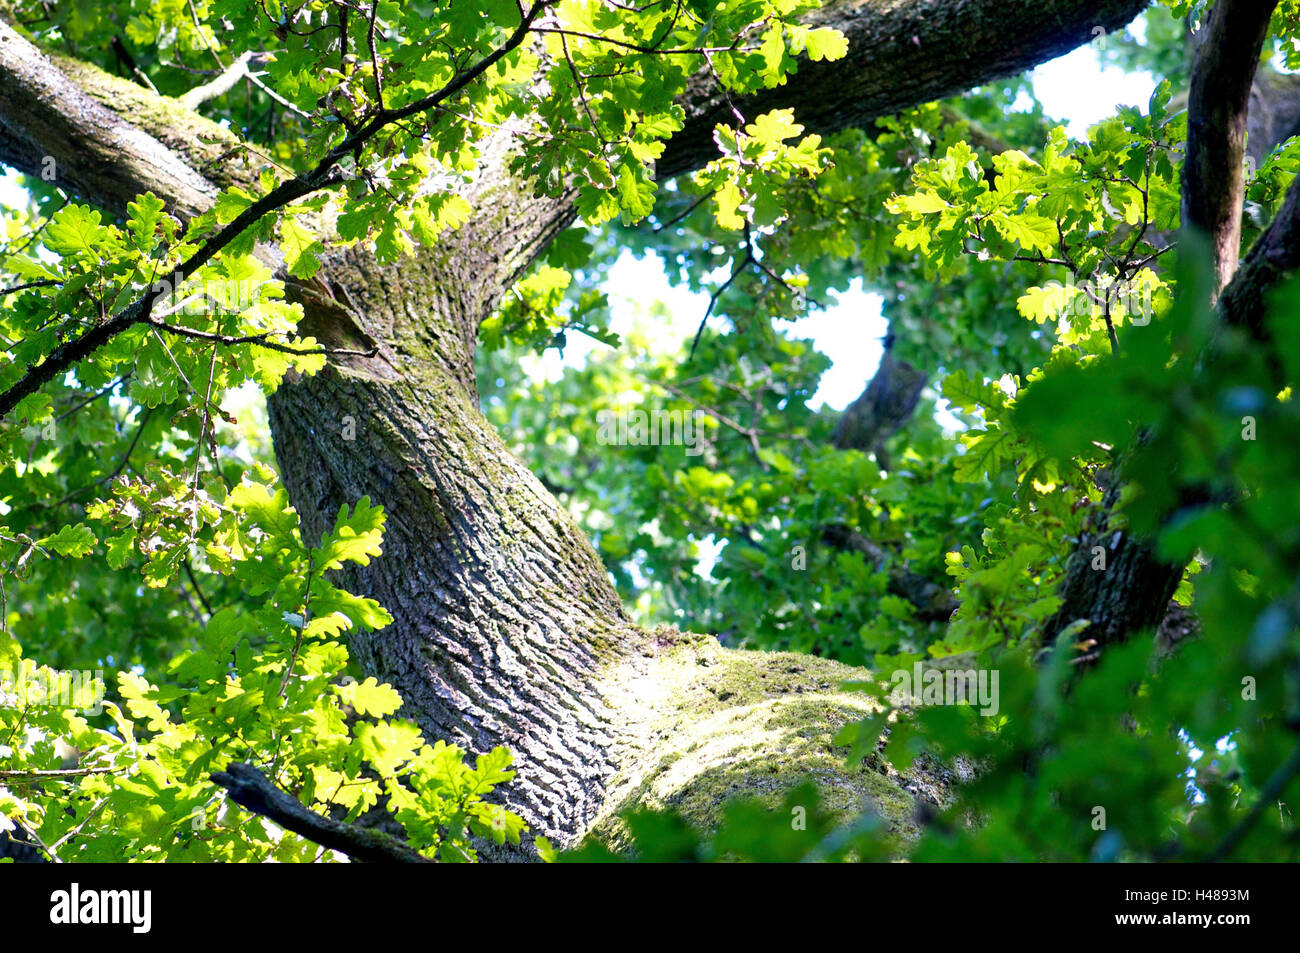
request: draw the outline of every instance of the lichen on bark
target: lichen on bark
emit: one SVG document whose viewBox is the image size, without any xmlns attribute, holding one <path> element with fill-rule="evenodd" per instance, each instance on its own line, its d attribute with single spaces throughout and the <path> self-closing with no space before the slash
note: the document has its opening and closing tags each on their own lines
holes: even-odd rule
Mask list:
<svg viewBox="0 0 1300 953">
<path fill-rule="evenodd" d="M 871 812 L 884 822 L 890 847 L 898 850 L 918 833 L 919 800 L 938 808 L 947 803 L 952 774 L 934 767 L 903 775 L 875 753 L 856 766 L 846 764 L 848 749 L 833 740 L 843 726 L 878 713 L 881 707 L 869 695 L 845 687 L 871 678 L 873 673 L 826 659 L 792 653 L 768 653 L 724 648 L 712 637 L 661 626 L 651 634 L 639 658 L 624 661 L 606 675 L 612 703 L 626 717 L 617 773 L 608 783 L 606 805 L 591 826 L 588 834 L 616 851 L 631 847 L 623 816 L 636 808 L 673 809 L 706 833 L 717 826 L 728 801 L 741 796 L 775 807 L 790 791 L 809 781 L 816 787 L 821 808 L 846 825 Z"/>
</svg>

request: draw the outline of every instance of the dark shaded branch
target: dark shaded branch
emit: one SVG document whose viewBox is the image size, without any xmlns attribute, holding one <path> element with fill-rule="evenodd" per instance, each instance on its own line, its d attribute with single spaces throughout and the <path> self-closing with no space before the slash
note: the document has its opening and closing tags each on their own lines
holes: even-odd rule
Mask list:
<svg viewBox="0 0 1300 953">
<path fill-rule="evenodd" d="M 193 591 L 204 611 L 209 619 L 213 614 L 213 610 L 201 588 L 194 573 L 189 559 L 185 558 L 182 562 L 182 565 Z"/>
<path fill-rule="evenodd" d="M 27 290 L 58 285 L 60 281 L 56 279 L 42 279 L 21 284 L 5 288 L 0 288 L 0 297 L 16 293 Z"/>
<path fill-rule="evenodd" d="M 288 180 L 246 208 L 231 223 L 211 237 L 190 257 L 178 265 L 169 278 L 154 283 L 144 295 L 105 322 L 96 325 L 78 337 L 60 344 L 39 365 L 29 366 L 23 376 L 0 395 L 0 419 L 9 414 L 20 401 L 84 360 L 119 334 L 138 324 L 153 323 L 150 317 L 154 305 L 162 298 L 170 294 L 246 230 L 258 222 L 263 216 L 327 185 L 332 179 L 317 181 L 313 175 Z"/>
<path fill-rule="evenodd" d="M 271 339 L 272 332 L 238 336 L 223 335 L 169 324 L 154 320 L 143 322 L 153 328 L 178 336 L 230 346 L 249 344 L 284 353 L 301 356 L 314 355 L 373 357 L 378 353 L 378 346 L 367 350 L 321 348 L 302 348 L 280 343 Z"/>
<path fill-rule="evenodd" d="M 926 374 L 907 362 L 899 360 L 892 355 L 892 334 L 886 338 L 880 365 L 865 390 L 845 411 L 832 436 L 832 444 L 839 449 L 856 449 L 866 453 L 874 453 L 881 469 L 890 469 L 883 442 L 904 425 L 915 412 L 926 381 Z"/>
<path fill-rule="evenodd" d="M 1218 313 L 1222 325 L 1244 329 L 1260 340 L 1266 340 L 1264 322 L 1267 312 L 1268 294 L 1288 275 L 1300 269 L 1300 188 L 1294 182 L 1275 218 L 1250 248 L 1229 285 L 1224 289 L 1218 304 Z"/>
<path fill-rule="evenodd" d="M 1212 239 L 1218 296 L 1216 315 L 1219 326 L 1243 328 L 1267 345 L 1266 318 L 1269 292 L 1300 265 L 1300 190 L 1293 186 L 1274 220 L 1238 265 L 1244 182 L 1245 133 L 1250 96 L 1273 2 L 1222 1 L 1214 9 L 1195 62 L 1189 110 L 1188 156 L 1183 179 L 1183 225 L 1205 231 Z M 1123 474 L 1122 463 L 1097 515 L 1070 558 L 1061 591 L 1062 606 L 1045 627 L 1043 638 L 1047 643 L 1078 618 L 1091 621 L 1085 637 L 1105 646 L 1161 624 L 1185 567 L 1158 560 L 1153 541 L 1113 527 Z M 1182 506 L 1197 503 L 1200 491 L 1187 487 L 1180 498 Z M 1106 569 L 1093 569 L 1095 547 L 1103 549 Z M 1280 389 L 1283 384 L 1279 371 L 1273 383 Z M 1216 359 L 1213 346 L 1207 360 Z"/>
<path fill-rule="evenodd" d="M 216 772 L 210 775 L 211 780 L 228 791 L 232 799 L 242 806 L 311 841 L 360 861 L 379 863 L 427 863 L 431 861 L 391 835 L 340 822 L 310 811 L 296 799 L 277 788 L 257 768 L 245 763 L 230 763 L 225 772 Z"/>
<path fill-rule="evenodd" d="M 712 293 L 709 303 L 693 338 L 688 357 L 688 361 L 693 359 L 709 319 L 712 315 L 720 298 L 745 270 L 755 260 L 752 247 L 747 241 L 745 254 L 735 266 L 726 281 Z"/>
</svg>

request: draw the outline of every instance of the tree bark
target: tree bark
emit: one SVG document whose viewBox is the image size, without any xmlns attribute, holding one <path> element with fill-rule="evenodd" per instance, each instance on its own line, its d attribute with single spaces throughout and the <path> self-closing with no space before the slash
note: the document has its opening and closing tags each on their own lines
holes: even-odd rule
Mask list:
<svg viewBox="0 0 1300 953">
<path fill-rule="evenodd" d="M 1220 325 L 1242 327 L 1264 341 L 1265 292 L 1300 263 L 1300 192 L 1292 187 L 1279 213 L 1238 266 L 1244 196 L 1243 168 L 1249 112 L 1256 94 L 1255 77 L 1275 0 L 1223 0 L 1214 9 L 1196 54 L 1188 103 L 1188 135 L 1182 187 L 1182 228 L 1207 236 L 1213 254 L 1214 290 Z M 1160 626 L 1186 567 L 1158 559 L 1154 541 L 1115 527 L 1123 469 L 1118 466 L 1091 531 L 1084 534 L 1068 562 L 1058 612 L 1045 624 L 1044 639 L 1050 642 L 1070 624 L 1084 619 L 1090 622 L 1084 637 L 1104 646 Z M 1180 505 L 1203 503 L 1195 489 L 1184 490 Z M 1099 563 L 1093 551 L 1098 545 L 1104 549 L 1104 563 Z"/>
<path fill-rule="evenodd" d="M 862 394 L 847 407 L 832 436 L 832 444 L 839 449 L 854 449 L 873 454 L 882 471 L 891 468 L 884 444 L 886 440 L 900 429 L 911 417 L 915 411 L 926 382 L 926 374 L 907 362 L 898 360 L 892 353 L 893 335 L 887 335 L 880 364 Z"/>
<path fill-rule="evenodd" d="M 1164 618 L 1183 575 L 1185 566 L 1166 563 L 1158 558 L 1151 542 L 1117 527 L 1115 508 L 1118 504 L 1121 484 L 1113 479 L 1103 496 L 1094 524 L 1083 533 L 1067 564 L 1065 577 L 1060 586 L 1061 606 L 1046 625 L 1043 639 L 1048 645 L 1068 626 L 1081 619 L 1090 623 L 1080 638 L 1095 642 L 1097 648 L 1123 641 L 1133 634 L 1158 627 Z"/>
<path fill-rule="evenodd" d="M 1260 56 L 1276 0 L 1226 0 L 1211 11 L 1205 41 L 1199 46 L 1192 72 L 1188 106 L 1188 130 L 1183 181 L 1182 209 L 1183 227 L 1201 230 L 1210 236 L 1213 249 L 1217 292 L 1228 284 L 1237 267 L 1241 241 L 1241 220 L 1245 194 L 1243 168 L 1250 101 Z"/>
<path fill-rule="evenodd" d="M 470 198 L 476 213 L 469 224 L 411 261 L 380 267 L 360 248 L 329 254 L 317 279 L 289 284 L 306 311 L 302 331 L 334 347 L 375 346 L 374 357 L 337 357 L 315 377 L 288 379 L 268 402 L 281 474 L 310 541 L 316 539 L 341 505 L 367 494 L 388 511 L 384 556 L 346 573 L 343 583 L 380 600 L 395 616 L 393 626 L 353 642 L 365 671 L 394 684 L 428 737 L 455 740 L 475 752 L 502 743 L 516 752 L 520 770 L 503 797 L 538 833 L 564 844 L 593 829 L 618 840 L 617 811 L 633 805 L 675 804 L 706 825 L 733 793 L 778 794 L 804 776 L 817 780 L 827 805 L 847 817 L 874 806 L 901 838 L 915 832 L 915 799 L 942 802 L 949 776 L 934 766 L 905 777 L 876 759 L 850 769 L 832 739 L 840 727 L 872 710 L 865 698 L 839 691 L 842 683 L 868 674 L 817 658 L 723 650 L 713 638 L 636 627 L 627 617 L 598 558 L 567 512 L 508 451 L 479 411 L 472 370 L 476 331 L 507 287 L 573 216 L 569 196 L 539 198 L 505 172 L 506 139 L 489 150 Z M 1093 27 L 1114 28 L 1146 6 L 1141 0 L 1089 3 L 1046 0 L 894 0 L 837 4 L 820 16 L 848 32 L 854 57 L 846 64 L 808 64 L 785 86 L 740 104 L 747 113 L 793 105 L 808 126 L 829 132 L 1026 68 L 1091 39 Z M 116 212 L 137 192 L 152 190 L 180 212 L 197 211 L 225 171 L 209 163 L 222 151 L 194 135 L 205 123 L 175 103 L 80 66 L 76 80 L 50 65 L 10 28 L 0 23 L 0 80 L 11 92 L 0 98 L 0 160 L 32 173 L 52 155 L 80 196 Z M 667 145 L 659 174 L 682 173 L 712 158 L 711 129 L 727 106 L 702 80 L 687 98 L 689 125 Z M 88 142 L 120 158 L 111 174 L 95 161 Z"/>
</svg>

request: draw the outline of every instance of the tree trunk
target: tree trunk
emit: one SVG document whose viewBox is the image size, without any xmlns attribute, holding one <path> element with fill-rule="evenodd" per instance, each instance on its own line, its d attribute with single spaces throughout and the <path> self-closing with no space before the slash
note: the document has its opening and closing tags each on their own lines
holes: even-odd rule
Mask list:
<svg viewBox="0 0 1300 953">
<path fill-rule="evenodd" d="M 1094 527 L 1083 533 L 1066 566 L 1066 574 L 1059 591 L 1063 604 L 1045 626 L 1043 640 L 1049 644 L 1068 626 L 1078 620 L 1088 620 L 1089 626 L 1079 635 L 1082 640 L 1095 641 L 1098 648 L 1125 640 L 1133 634 L 1157 628 L 1164 619 L 1186 567 L 1164 562 L 1158 558 L 1150 541 L 1111 525 L 1120 496 L 1121 485 L 1119 479 L 1113 479 L 1102 499 Z"/>
<path fill-rule="evenodd" d="M 341 506 L 369 494 L 388 514 L 383 557 L 347 573 L 344 584 L 379 600 L 396 617 L 393 626 L 352 641 L 364 670 L 395 685 L 428 738 L 447 738 L 476 753 L 505 744 L 517 757 L 519 775 L 504 791 L 505 802 L 527 819 L 533 832 L 565 844 L 630 801 L 685 804 L 707 820 L 726 795 L 820 774 L 846 816 L 874 803 L 906 828 L 912 799 L 877 766 L 848 771 L 830 739 L 840 726 L 869 712 L 865 700 L 838 693 L 839 682 L 864 674 L 817 659 L 723 651 L 713 639 L 637 628 L 625 615 L 601 561 L 565 509 L 509 451 L 479 411 L 473 373 L 474 331 L 481 316 L 571 213 L 567 200 L 535 199 L 500 173 L 503 161 L 480 180 L 494 183 L 471 197 L 477 215 L 442 247 L 411 261 L 380 267 L 357 249 L 329 260 L 313 286 L 294 288 L 308 315 L 303 330 L 328 343 L 378 341 L 376 357 L 339 359 L 313 377 L 287 380 L 268 402 L 280 471 L 309 538 L 316 540 Z M 912 781 L 936 799 L 942 795 L 932 779 Z"/>
</svg>

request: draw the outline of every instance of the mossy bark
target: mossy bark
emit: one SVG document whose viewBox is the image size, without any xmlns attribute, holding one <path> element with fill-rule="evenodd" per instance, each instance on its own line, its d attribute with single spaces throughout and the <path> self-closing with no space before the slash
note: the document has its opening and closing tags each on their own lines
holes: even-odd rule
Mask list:
<svg viewBox="0 0 1300 953">
<path fill-rule="evenodd" d="M 535 253 L 572 215 L 568 198 L 538 198 L 505 175 L 506 155 L 499 154 L 479 178 L 474 218 L 442 247 L 385 267 L 357 250 L 331 256 L 316 281 L 293 289 L 306 311 L 306 329 L 323 340 L 374 341 L 379 351 L 373 358 L 341 358 L 313 377 L 287 379 L 268 402 L 281 474 L 310 539 L 320 535 L 342 505 L 365 495 L 384 505 L 388 516 L 383 557 L 349 571 L 342 582 L 388 606 L 397 621 L 385 630 L 356 638 L 353 645 L 366 672 L 393 683 L 404 696 L 404 709 L 431 738 L 447 738 L 474 752 L 505 744 L 517 755 L 518 775 L 502 796 L 541 835 L 563 845 L 594 828 L 615 836 L 618 811 L 639 804 L 675 805 L 707 826 L 728 795 L 772 793 L 810 777 L 825 791 L 823 800 L 848 816 L 870 806 L 892 821 L 901 837 L 910 831 L 916 789 L 941 799 L 942 783 L 899 777 L 880 765 L 850 769 L 831 739 L 842 725 L 869 712 L 865 699 L 841 692 L 840 683 L 866 674 L 815 658 L 724 651 L 713 638 L 643 630 L 628 620 L 599 558 L 565 509 L 509 451 L 479 411 L 472 360 L 477 325 Z"/>
</svg>

